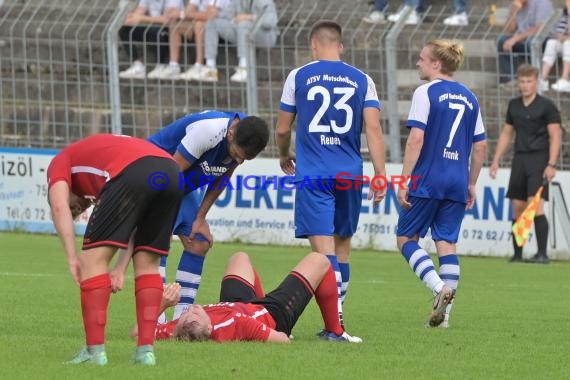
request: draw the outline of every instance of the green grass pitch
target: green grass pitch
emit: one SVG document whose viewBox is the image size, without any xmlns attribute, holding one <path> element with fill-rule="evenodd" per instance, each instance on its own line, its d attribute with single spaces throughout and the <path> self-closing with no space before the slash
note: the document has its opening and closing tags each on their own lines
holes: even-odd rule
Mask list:
<svg viewBox="0 0 570 380">
<path fill-rule="evenodd" d="M 0 233 L 0 378 L 8 379 L 312 379 L 561 379 L 570 377 L 570 283 L 570 263 L 555 262 L 550 265 L 508 264 L 504 259 L 461 257 L 461 280 L 449 329 L 425 329 L 424 323 L 430 308 L 432 298 L 429 291 L 415 276 L 399 254 L 369 251 L 354 251 L 352 258 L 352 275 L 345 310 L 346 330 L 365 339 L 361 345 L 320 342 L 314 335 L 322 326 L 317 308 L 313 301 L 294 329 L 294 341 L 289 345 L 254 343 L 235 344 L 159 342 L 156 347 L 158 365 L 153 368 L 135 367 L 131 362 L 135 344 L 128 336 L 135 319 L 132 271 L 130 269 L 125 289 L 111 298 L 107 330 L 107 351 L 110 365 L 103 368 L 64 365 L 83 345 L 84 339 L 80 312 L 79 291 L 72 281 L 57 236 Z M 268 291 L 272 289 L 308 250 L 304 248 L 226 244 L 216 243 L 208 256 L 198 299 L 201 304 L 217 301 L 220 280 L 227 257 L 237 250 L 245 250 L 251 255 Z M 180 244 L 174 241 L 167 275 L 173 279 L 180 252 Z"/>
</svg>

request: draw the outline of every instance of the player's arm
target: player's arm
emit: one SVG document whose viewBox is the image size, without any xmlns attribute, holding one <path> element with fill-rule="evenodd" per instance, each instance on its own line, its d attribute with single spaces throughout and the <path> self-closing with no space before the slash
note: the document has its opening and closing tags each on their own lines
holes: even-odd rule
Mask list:
<svg viewBox="0 0 570 380">
<path fill-rule="evenodd" d="M 224 175 L 217 178 L 208 188 L 201 203 L 194 222 L 193 223 L 191 232 L 189 236 L 190 240 L 194 239 L 194 236 L 199 233 L 206 239 L 211 247 L 213 243 L 213 237 L 210 231 L 209 226 L 206 220 L 206 216 L 213 205 L 225 189 L 225 187 L 221 185 L 222 181 L 227 183 L 233 174 L 237 165 L 228 169 L 228 170 Z"/>
<path fill-rule="evenodd" d="M 499 163 L 502 157 L 509 147 L 513 137 L 514 133 L 514 126 L 508 123 L 505 123 L 501 132 L 498 139 L 496 148 L 494 156 L 489 170 L 491 171 L 489 173 L 492 179 L 496 178 L 496 174 L 499 167 Z"/>
<path fill-rule="evenodd" d="M 280 156 L 288 156 L 291 142 L 292 129 L 291 127 L 294 121 L 296 114 L 287 111 L 279 110 L 278 113 L 278 117 L 276 129 L 276 140 L 279 150 Z"/>
<path fill-rule="evenodd" d="M 184 171 L 188 169 L 192 165 L 194 161 L 185 157 L 178 151 L 177 150 L 174 154 L 173 158 L 176 163 L 177 163 L 181 170 L 182 171 Z"/>
<path fill-rule="evenodd" d="M 385 145 L 380 120 L 380 110 L 375 107 L 366 107 L 363 112 L 368 149 L 370 153 L 371 158 L 374 169 L 374 175 L 377 176 L 377 175 L 385 177 L 386 175 L 385 160 Z M 387 188 L 387 184 L 383 183 L 377 183 L 376 186 L 382 190 L 376 191 L 372 188 L 369 194 L 369 200 L 374 196 L 373 203 L 375 207 L 385 196 Z"/>
<path fill-rule="evenodd" d="M 413 170 L 417 163 L 424 141 L 424 136 L 425 134 L 423 130 L 419 128 L 411 128 L 406 144 L 404 157 L 403 162 L 402 176 L 408 179 L 411 175 Z"/>
<path fill-rule="evenodd" d="M 266 342 L 277 343 L 290 343 L 290 339 L 289 338 L 285 333 L 281 332 L 275 330 L 270 328 L 269 331 L 269 335 L 266 341 Z"/>
<path fill-rule="evenodd" d="M 410 178 L 411 174 L 417 163 L 424 141 L 424 130 L 419 128 L 412 127 L 407 140 L 403 162 L 402 177 L 405 178 Z M 409 208 L 412 206 L 408 201 L 408 190 L 404 185 L 404 188 L 400 187 L 398 194 L 398 199 L 402 207 Z"/>
<path fill-rule="evenodd" d="M 294 121 L 296 114 L 282 110 L 278 110 L 278 117 L 276 129 L 276 140 L 279 151 L 281 169 L 287 174 L 290 175 L 294 175 L 294 163 L 295 157 L 290 150 L 291 143 L 292 129 L 291 127 Z"/>
<path fill-rule="evenodd" d="M 278 112 L 278 116 L 276 128 L 276 142 L 278 147 L 280 159 L 280 165 L 283 171 L 288 175 L 293 175 L 295 172 L 295 156 L 291 151 L 291 147 L 292 125 L 295 119 L 297 112 L 297 108 L 295 94 L 295 79 L 298 68 L 290 72 L 284 84 Z"/>
<path fill-rule="evenodd" d="M 487 144 L 486 140 L 482 140 L 474 143 L 472 149 L 471 160 L 469 172 L 468 198 L 467 203 L 467 209 L 471 209 L 473 207 L 475 200 L 476 188 L 476 184 L 483 164 L 487 153 Z"/>
<path fill-rule="evenodd" d="M 177 283 L 170 283 L 165 285 L 164 284 L 163 295 L 160 306 L 160 314 L 169 308 L 176 306 L 180 300 L 180 292 L 181 286 Z"/>
<path fill-rule="evenodd" d="M 76 253 L 75 240 L 75 230 L 72 213 L 70 207 L 70 190 L 67 181 L 57 181 L 49 189 L 48 194 L 48 198 L 51 210 L 52 219 L 59 237 L 62 243 L 70 269 L 72 275 L 75 281 L 79 285 L 80 280 L 79 265 Z"/>
<path fill-rule="evenodd" d="M 133 235 L 131 235 L 127 249 L 121 249 L 117 260 L 115 265 L 113 269 L 109 272 L 111 280 L 111 289 L 113 293 L 115 293 L 122 290 L 124 285 L 124 277 L 132 257 L 134 249 L 134 244 Z"/>
<path fill-rule="evenodd" d="M 265 324 L 251 317 L 242 317 L 236 319 L 236 332 L 239 340 L 254 341 L 277 343 L 289 343 L 290 341 L 289 337 L 284 333 L 271 328 Z"/>
</svg>

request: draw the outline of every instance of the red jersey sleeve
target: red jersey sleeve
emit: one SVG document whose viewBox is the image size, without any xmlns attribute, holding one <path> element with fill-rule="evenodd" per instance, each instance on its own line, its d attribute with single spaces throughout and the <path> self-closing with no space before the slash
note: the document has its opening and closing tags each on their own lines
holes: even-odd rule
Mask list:
<svg viewBox="0 0 570 380">
<path fill-rule="evenodd" d="M 168 322 L 164 324 L 157 324 L 157 327 L 155 331 L 155 336 L 156 340 L 167 340 L 172 338 L 178 320 L 174 320 Z"/>
<path fill-rule="evenodd" d="M 255 319 L 244 315 L 240 315 L 236 320 L 236 335 L 238 340 L 257 341 L 261 341 L 265 342 L 269 338 L 270 330 L 268 326 L 261 322 Z"/>
<path fill-rule="evenodd" d="M 47 172 L 48 190 L 55 183 L 61 181 L 65 181 L 71 189 L 71 164 L 70 157 L 65 150 L 54 157 L 48 167 Z"/>
</svg>

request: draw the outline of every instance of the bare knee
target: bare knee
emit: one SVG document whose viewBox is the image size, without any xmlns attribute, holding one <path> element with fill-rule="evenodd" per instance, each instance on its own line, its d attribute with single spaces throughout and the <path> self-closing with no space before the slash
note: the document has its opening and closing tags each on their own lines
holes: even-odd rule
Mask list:
<svg viewBox="0 0 570 380">
<path fill-rule="evenodd" d="M 239 251 L 230 256 L 228 260 L 228 265 L 241 263 L 245 263 L 250 264 L 251 262 L 249 255 L 245 252 L 241 251 Z"/>
<path fill-rule="evenodd" d="M 409 241 L 410 241 L 414 240 L 410 238 L 405 236 L 398 236 L 397 239 L 397 245 L 399 250 L 402 251 L 403 245 Z"/>
</svg>

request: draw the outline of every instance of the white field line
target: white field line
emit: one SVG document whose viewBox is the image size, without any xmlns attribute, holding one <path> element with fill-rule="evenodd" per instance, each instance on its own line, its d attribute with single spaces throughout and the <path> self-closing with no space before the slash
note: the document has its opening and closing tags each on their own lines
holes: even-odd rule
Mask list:
<svg viewBox="0 0 570 380">
<path fill-rule="evenodd" d="M 28 273 L 8 272 L 0 272 L 0 276 L 13 277 L 49 277 L 58 276 L 57 274 L 43 273 Z"/>
</svg>

